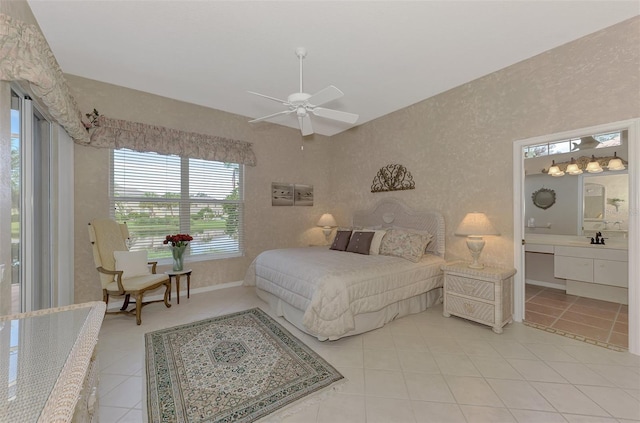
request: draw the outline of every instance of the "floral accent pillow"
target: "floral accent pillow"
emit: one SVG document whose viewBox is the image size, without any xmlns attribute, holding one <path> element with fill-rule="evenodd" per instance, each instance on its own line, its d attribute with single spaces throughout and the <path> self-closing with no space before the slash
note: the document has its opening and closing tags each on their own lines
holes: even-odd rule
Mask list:
<svg viewBox="0 0 640 423">
<path fill-rule="evenodd" d="M 432 235 L 427 233 L 417 233 L 409 230 L 397 229 L 389 229 L 383 239 L 380 248 L 380 254 L 399 257 L 418 263 L 424 254 L 427 244 L 432 240 Z"/>
</svg>

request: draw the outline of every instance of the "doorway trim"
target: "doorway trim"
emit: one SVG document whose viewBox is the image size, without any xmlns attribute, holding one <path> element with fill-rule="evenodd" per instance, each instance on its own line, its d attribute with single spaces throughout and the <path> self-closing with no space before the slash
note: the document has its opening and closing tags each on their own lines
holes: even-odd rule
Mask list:
<svg viewBox="0 0 640 423">
<path fill-rule="evenodd" d="M 628 162 L 632 164 L 628 167 L 629 181 L 629 213 L 628 248 L 629 284 L 628 288 L 629 310 L 629 352 L 640 356 L 640 261 L 631 259 L 631 257 L 640 257 L 640 185 L 636 182 L 640 180 L 640 119 L 632 119 L 578 129 L 515 141 L 513 145 L 513 156 L 514 206 L 513 210 L 514 258 L 514 266 L 517 271 L 514 277 L 514 320 L 521 322 L 524 318 L 525 305 L 524 244 L 524 227 L 525 223 L 524 206 L 524 158 L 522 152 L 523 147 L 536 144 L 584 135 L 586 133 L 600 133 L 615 130 L 628 130 Z"/>
</svg>

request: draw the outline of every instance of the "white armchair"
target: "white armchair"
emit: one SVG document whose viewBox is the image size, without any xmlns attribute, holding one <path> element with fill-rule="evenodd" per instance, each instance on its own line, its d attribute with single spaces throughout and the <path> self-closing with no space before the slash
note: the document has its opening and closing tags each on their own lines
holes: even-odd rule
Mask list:
<svg viewBox="0 0 640 423">
<path fill-rule="evenodd" d="M 146 262 L 146 252 L 128 252 L 126 241 L 129 237 L 128 229 L 126 224 L 121 224 L 112 219 L 94 219 L 88 226 L 95 264 L 100 277 L 103 293 L 103 301 L 108 305 L 110 295 L 126 297 L 120 311 L 107 313 L 135 313 L 137 324 L 141 325 L 141 310 L 143 306 L 155 302 L 164 301 L 166 307 L 172 307 L 168 301 L 171 285 L 169 277 L 164 274 L 156 274 L 156 268 L 157 262 Z M 163 300 L 144 302 L 142 301 L 144 293 L 164 286 L 166 287 Z M 136 308 L 127 311 L 131 294 L 136 298 Z"/>
</svg>

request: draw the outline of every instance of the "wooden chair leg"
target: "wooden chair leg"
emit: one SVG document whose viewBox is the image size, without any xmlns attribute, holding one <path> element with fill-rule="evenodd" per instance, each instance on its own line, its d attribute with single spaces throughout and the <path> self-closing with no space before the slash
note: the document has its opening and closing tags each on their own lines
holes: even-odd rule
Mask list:
<svg viewBox="0 0 640 423">
<path fill-rule="evenodd" d="M 140 325 L 141 323 L 142 300 L 143 293 L 138 293 L 136 296 L 136 319 L 137 325 Z"/>
<path fill-rule="evenodd" d="M 108 307 L 109 297 L 109 296 L 106 290 L 103 290 L 103 300 Z"/>
<path fill-rule="evenodd" d="M 170 281 L 166 283 L 165 282 L 166 288 L 164 296 L 164 303 L 167 308 L 171 307 L 171 305 L 168 301 L 170 296 L 171 290 L 171 283 Z"/>
</svg>

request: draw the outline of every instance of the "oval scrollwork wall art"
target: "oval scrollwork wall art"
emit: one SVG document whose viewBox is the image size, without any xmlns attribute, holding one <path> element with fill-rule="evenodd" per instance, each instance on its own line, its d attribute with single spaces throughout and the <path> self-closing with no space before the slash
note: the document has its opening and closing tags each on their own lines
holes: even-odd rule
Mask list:
<svg viewBox="0 0 640 423">
<path fill-rule="evenodd" d="M 374 179 L 371 188 L 371 193 L 379 192 L 403 190 L 415 189 L 415 184 L 411 174 L 403 165 L 397 164 L 390 164 L 380 169 Z"/>
<path fill-rule="evenodd" d="M 545 188 L 542 188 L 532 193 L 532 200 L 534 205 L 542 209 L 547 209 L 551 207 L 556 201 L 556 195 L 554 190 Z"/>
</svg>

